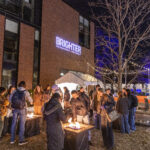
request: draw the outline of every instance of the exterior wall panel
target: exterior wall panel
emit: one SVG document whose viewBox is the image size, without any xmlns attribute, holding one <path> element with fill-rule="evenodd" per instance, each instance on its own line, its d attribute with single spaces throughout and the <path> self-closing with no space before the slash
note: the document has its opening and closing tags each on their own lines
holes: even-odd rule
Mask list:
<svg viewBox="0 0 150 150">
<path fill-rule="evenodd" d="M 21 24 L 20 31 L 20 37 L 19 54 L 19 58 L 18 75 L 18 82 L 22 81 L 22 80 L 26 81 L 27 87 L 29 89 L 33 88 L 32 87 L 33 70 L 33 62 L 34 46 L 34 28 L 30 26 L 23 24 Z"/>
</svg>

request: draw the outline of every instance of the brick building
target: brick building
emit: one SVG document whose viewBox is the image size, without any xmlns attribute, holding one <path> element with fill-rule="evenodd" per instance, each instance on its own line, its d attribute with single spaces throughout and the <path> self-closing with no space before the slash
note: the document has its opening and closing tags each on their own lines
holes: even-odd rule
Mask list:
<svg viewBox="0 0 150 150">
<path fill-rule="evenodd" d="M 24 79 L 27 83 L 28 88 L 33 88 L 36 84 L 40 83 L 44 86 L 49 83 L 53 84 L 55 80 L 65 73 L 70 70 L 85 73 L 93 74 L 95 72 L 87 66 L 87 61 L 94 65 L 94 24 L 72 7 L 66 3 L 62 0 L 14 0 L 6 0 L 0 2 L 0 74 L 0 85 L 6 87 L 11 84 L 16 85 L 20 81 Z"/>
</svg>

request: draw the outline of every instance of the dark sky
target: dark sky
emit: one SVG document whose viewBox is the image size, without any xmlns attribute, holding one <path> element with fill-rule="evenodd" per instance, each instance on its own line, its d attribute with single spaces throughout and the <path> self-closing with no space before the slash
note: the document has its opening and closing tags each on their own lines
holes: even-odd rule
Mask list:
<svg viewBox="0 0 150 150">
<path fill-rule="evenodd" d="M 70 5 L 82 14 L 83 16 L 88 17 L 89 17 L 90 10 L 88 4 L 88 0 L 63 0 Z"/>
</svg>

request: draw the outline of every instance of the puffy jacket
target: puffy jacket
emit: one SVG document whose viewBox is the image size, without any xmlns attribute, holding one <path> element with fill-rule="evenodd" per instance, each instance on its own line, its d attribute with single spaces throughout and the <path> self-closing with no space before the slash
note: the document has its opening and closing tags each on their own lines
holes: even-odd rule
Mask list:
<svg viewBox="0 0 150 150">
<path fill-rule="evenodd" d="M 83 92 L 81 93 L 80 91 L 79 98 L 85 105 L 88 112 L 90 109 L 90 100 L 88 96 Z"/>
<path fill-rule="evenodd" d="M 7 100 L 5 96 L 0 96 L 0 116 L 6 116 L 7 114 L 7 106 L 9 105 L 9 101 Z"/>
<path fill-rule="evenodd" d="M 128 114 L 129 110 L 129 102 L 128 98 L 124 97 L 126 98 L 120 98 L 117 102 L 116 109 L 119 113 L 124 114 Z"/>
</svg>

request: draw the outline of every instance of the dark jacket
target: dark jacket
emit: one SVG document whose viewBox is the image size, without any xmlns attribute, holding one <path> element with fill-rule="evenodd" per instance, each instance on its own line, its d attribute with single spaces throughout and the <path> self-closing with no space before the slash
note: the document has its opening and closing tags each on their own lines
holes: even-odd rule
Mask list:
<svg viewBox="0 0 150 150">
<path fill-rule="evenodd" d="M 64 101 L 69 101 L 70 99 L 70 95 L 69 91 L 65 91 L 64 96 Z"/>
<path fill-rule="evenodd" d="M 44 115 L 45 121 L 46 119 L 47 127 L 47 140 L 48 140 L 47 142 L 48 150 L 62 150 L 64 147 L 64 133 L 62 128 L 61 121 L 65 121 L 66 119 L 65 115 L 64 114 L 61 106 L 57 99 L 52 99 L 47 103 L 45 104 Z"/>
<path fill-rule="evenodd" d="M 86 104 L 85 105 L 88 112 L 90 109 L 90 100 L 88 96 L 83 92 L 81 93 L 80 91 L 79 97 L 82 102 Z"/>
<path fill-rule="evenodd" d="M 138 106 L 138 100 L 136 96 L 134 95 L 129 95 L 128 97 L 130 109 L 131 109 Z"/>
<path fill-rule="evenodd" d="M 76 119 L 77 115 L 83 116 L 87 115 L 87 110 L 84 102 L 80 100 L 80 98 L 75 99 L 73 98 L 71 99 L 72 111 L 73 115 L 73 119 Z"/>
<path fill-rule="evenodd" d="M 129 110 L 129 102 L 128 98 L 124 97 L 126 98 L 122 98 L 118 99 L 116 107 L 116 109 L 119 113 L 124 114 L 128 114 Z"/>
</svg>

